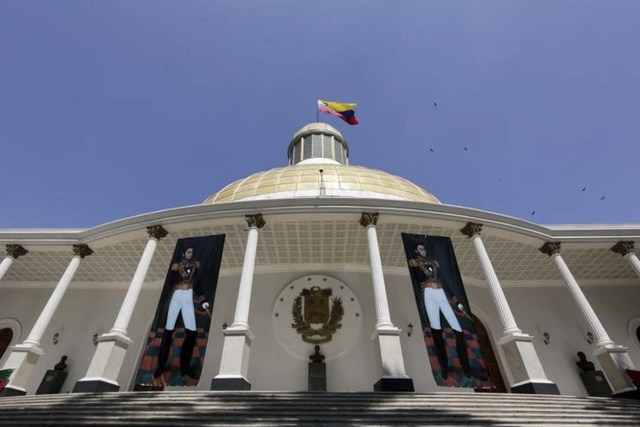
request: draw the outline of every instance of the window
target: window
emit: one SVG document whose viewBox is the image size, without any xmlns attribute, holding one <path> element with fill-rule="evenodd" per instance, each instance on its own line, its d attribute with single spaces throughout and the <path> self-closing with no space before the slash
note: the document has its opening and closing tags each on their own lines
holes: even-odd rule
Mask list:
<svg viewBox="0 0 640 427">
<path fill-rule="evenodd" d="M 338 162 L 343 163 L 344 163 L 343 159 L 343 155 L 342 144 L 336 140 L 335 141 L 335 153 L 336 157 L 335 158 Z"/>
<path fill-rule="evenodd" d="M 300 161 L 301 149 L 301 147 L 302 143 L 300 142 L 294 146 L 293 151 L 292 163 L 294 164 Z"/>
<path fill-rule="evenodd" d="M 332 137 L 329 135 L 323 135 L 322 142 L 323 140 L 322 149 L 323 152 L 321 157 L 333 159 L 332 150 Z"/>
<path fill-rule="evenodd" d="M 302 159 L 301 160 L 307 159 L 311 157 L 312 149 L 312 140 L 311 136 L 308 136 L 304 138 L 304 143 Z"/>
<path fill-rule="evenodd" d="M 312 135 L 312 157 L 322 157 L 322 135 Z"/>
</svg>

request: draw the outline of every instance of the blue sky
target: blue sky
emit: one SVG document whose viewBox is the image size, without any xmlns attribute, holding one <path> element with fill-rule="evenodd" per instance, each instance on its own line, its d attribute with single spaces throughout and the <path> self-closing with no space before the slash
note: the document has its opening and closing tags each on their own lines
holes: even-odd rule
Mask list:
<svg viewBox="0 0 640 427">
<path fill-rule="evenodd" d="M 286 149 L 293 132 L 315 119 L 316 98 L 357 103 L 358 126 L 350 127 L 327 115 L 323 119 L 342 130 L 351 148 L 351 163 L 396 173 L 435 193 L 444 203 L 474 207 L 542 223 L 640 223 L 640 191 L 637 178 L 640 153 L 640 1 L 592 1 L 298 1 L 34 1 L 0 0 L 0 227 L 87 227 L 160 209 L 196 204 L 227 184 L 254 172 L 286 165 Z"/>
</svg>

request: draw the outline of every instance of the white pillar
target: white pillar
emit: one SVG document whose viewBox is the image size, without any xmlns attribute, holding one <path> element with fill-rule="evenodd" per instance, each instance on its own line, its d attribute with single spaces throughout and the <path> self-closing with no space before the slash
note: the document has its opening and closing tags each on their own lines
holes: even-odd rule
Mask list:
<svg viewBox="0 0 640 427">
<path fill-rule="evenodd" d="M 80 264 L 80 260 L 94 252 L 86 245 L 73 245 L 74 255 L 64 273 L 31 330 L 26 340 L 21 344 L 14 347 L 3 368 L 13 370 L 5 390 L 0 394 L 5 396 L 26 394 L 26 385 L 40 356 L 44 353 L 41 348 L 41 340 L 44 333 L 59 305 Z"/>
<path fill-rule="evenodd" d="M 374 391 L 414 391 L 413 381 L 406 374 L 400 340 L 400 329 L 396 328 L 391 321 L 378 242 L 376 227 L 379 214 L 363 212 L 359 223 L 365 228 L 367 235 L 376 315 L 375 331 L 372 338 L 377 340 L 379 351 L 378 357 L 380 378 L 374 385 Z"/>
<path fill-rule="evenodd" d="M 480 235 L 483 225 L 470 222 L 459 231 L 471 238 L 485 276 L 489 289 L 497 308 L 503 331 L 498 344 L 502 347 L 506 362 L 506 368 L 508 369 L 511 391 L 515 393 L 540 394 L 560 394 L 557 385 L 548 379 L 533 344 L 533 337 L 523 333 L 517 325 Z"/>
<path fill-rule="evenodd" d="M 81 259 L 93 252 L 86 245 L 74 245 L 74 255 L 64 273 L 50 297 L 24 343 L 40 347 L 42 337 L 44 333 L 59 305 L 80 264 Z M 88 253 L 85 251 L 91 251 Z"/>
<path fill-rule="evenodd" d="M 631 252 L 630 253 L 625 256 L 625 257 L 628 261 L 638 276 L 640 277 L 640 261 L 635 253 Z"/>
<path fill-rule="evenodd" d="M 624 347 L 616 345 L 611 339 L 578 284 L 561 255 L 560 254 L 560 242 L 546 242 L 539 250 L 552 258 L 559 270 L 571 294 L 594 334 L 597 348 L 594 354 L 598 357 L 604 372 L 611 384 L 614 394 L 616 394 L 635 389 L 631 380 L 624 369 L 634 369 L 634 366 Z"/>
<path fill-rule="evenodd" d="M 480 233 L 483 225 L 469 222 L 461 232 L 471 238 L 482 268 L 491 294 L 496 305 L 503 330 L 503 335 L 508 335 L 522 332 L 518 327 L 502 288 L 481 238 Z"/>
<path fill-rule="evenodd" d="M 15 259 L 11 256 L 7 255 L 2 261 L 0 264 L 0 281 L 12 264 Z"/>
<path fill-rule="evenodd" d="M 254 338 L 249 329 L 248 321 L 253 279 L 257 249 L 259 229 L 266 224 L 260 213 L 255 215 L 246 215 L 246 220 L 249 227 L 247 242 L 240 281 L 236 306 L 233 323 L 224 331 L 225 335 L 219 373 L 212 379 L 211 390 L 250 390 L 251 385 L 248 379 L 248 371 L 251 342 Z"/>
<path fill-rule="evenodd" d="M 234 318 L 231 328 L 249 328 L 248 321 L 253 279 L 257 249 L 259 229 L 258 222 L 253 218 L 247 220 L 249 224 L 249 228 L 246 247 L 238 293 Z"/>
<path fill-rule="evenodd" d="M 160 225 L 146 227 L 149 238 L 113 326 L 109 332 L 99 336 L 97 347 L 85 376 L 75 383 L 73 392 L 89 392 L 118 391 L 120 387 L 117 381 L 118 376 L 121 370 L 128 349 L 132 341 L 128 335 L 128 327 L 159 240 L 169 233 Z"/>
<path fill-rule="evenodd" d="M 366 229 L 372 278 L 374 297 L 374 301 L 376 313 L 376 329 L 395 328 L 391 321 L 381 260 L 376 230 L 376 226 L 378 214 L 373 214 L 363 213 L 361 223 Z"/>
<path fill-rule="evenodd" d="M 620 241 L 610 249 L 614 252 L 621 254 L 629 263 L 636 274 L 640 277 L 640 261 L 637 256 L 634 252 L 634 241 Z"/>
<path fill-rule="evenodd" d="M 560 253 L 560 243 L 551 243 L 547 242 L 540 250 L 550 256 L 558 268 L 571 294 L 594 334 L 596 345 L 600 347 L 614 345 L 600 321 L 578 284 L 565 262 Z"/>
<path fill-rule="evenodd" d="M 149 238 L 131 282 L 129 288 L 113 326 L 110 331 L 112 333 L 128 334 L 128 327 L 132 316 L 147 273 L 151 263 L 159 240 L 169 233 L 161 226 L 157 225 L 155 226 L 147 227 L 147 231 Z"/>
<path fill-rule="evenodd" d="M 14 245 L 6 245 L 6 256 L 0 264 L 0 281 L 8 270 L 12 264 L 14 260 L 20 256 L 24 255 L 29 252 L 20 245 Z"/>
</svg>

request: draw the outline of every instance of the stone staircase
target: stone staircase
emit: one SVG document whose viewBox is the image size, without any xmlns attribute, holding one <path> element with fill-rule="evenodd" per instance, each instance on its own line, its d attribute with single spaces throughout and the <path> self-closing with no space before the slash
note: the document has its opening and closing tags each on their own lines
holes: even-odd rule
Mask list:
<svg viewBox="0 0 640 427">
<path fill-rule="evenodd" d="M 509 426 L 529 424 L 534 425 L 595 425 L 608 426 L 619 425 L 640 426 L 640 401 L 619 399 L 542 395 L 501 394 L 479 393 L 471 394 L 449 393 L 381 393 L 366 392 L 342 393 L 276 392 L 185 392 L 166 391 L 160 392 L 84 393 L 11 397 L 0 398 L 0 425 L 17 426 L 77 426 L 84 425 L 119 426 L 169 426 L 190 427 L 196 425 L 316 426 L 403 425 L 490 425 Z"/>
</svg>

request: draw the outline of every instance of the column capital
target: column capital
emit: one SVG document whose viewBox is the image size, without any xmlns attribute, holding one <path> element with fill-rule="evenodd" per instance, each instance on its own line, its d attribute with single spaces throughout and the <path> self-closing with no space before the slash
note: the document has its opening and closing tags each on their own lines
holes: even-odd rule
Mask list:
<svg viewBox="0 0 640 427">
<path fill-rule="evenodd" d="M 614 246 L 610 248 L 610 250 L 623 256 L 625 256 L 634 251 L 634 242 L 632 241 L 619 241 L 619 242 L 614 245 Z"/>
<path fill-rule="evenodd" d="M 484 224 L 469 222 L 461 229 L 460 228 L 460 232 L 470 238 L 477 234 L 481 232 L 483 225 Z"/>
<path fill-rule="evenodd" d="M 561 242 L 551 242 L 547 241 L 543 246 L 539 248 L 539 251 L 551 257 L 552 255 L 559 254 L 561 246 Z"/>
<path fill-rule="evenodd" d="M 146 229 L 148 234 L 150 238 L 154 238 L 158 240 L 162 239 L 168 235 L 168 231 L 165 229 L 160 225 L 155 225 L 151 226 L 148 226 Z"/>
<path fill-rule="evenodd" d="M 245 215 L 245 218 L 249 227 L 254 229 L 254 227 L 259 229 L 263 227 L 267 224 L 266 223 L 262 216 L 262 214 L 255 214 L 251 215 Z"/>
<path fill-rule="evenodd" d="M 20 256 L 26 255 L 29 251 L 27 250 L 22 246 L 18 244 L 7 244 L 6 247 L 6 255 L 16 259 Z"/>
<path fill-rule="evenodd" d="M 376 226 L 379 217 L 379 213 L 377 213 L 363 212 L 359 222 L 361 226 L 366 227 L 370 226 L 371 225 Z"/>
<path fill-rule="evenodd" d="M 85 258 L 86 256 L 90 256 L 93 252 L 94 251 L 90 249 L 88 245 L 84 244 L 79 244 L 77 245 L 73 245 L 73 252 L 75 256 L 80 256 L 80 258 Z"/>
</svg>

